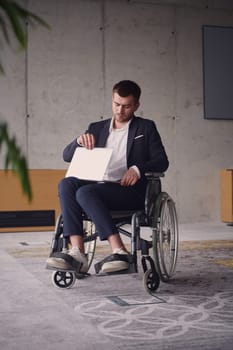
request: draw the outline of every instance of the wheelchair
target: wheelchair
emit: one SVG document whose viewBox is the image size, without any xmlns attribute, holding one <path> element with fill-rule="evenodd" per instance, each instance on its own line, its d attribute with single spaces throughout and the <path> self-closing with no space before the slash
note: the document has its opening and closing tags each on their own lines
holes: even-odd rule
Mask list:
<svg viewBox="0 0 233 350">
<path fill-rule="evenodd" d="M 145 206 L 143 210 L 115 211 L 111 213 L 120 233 L 130 239 L 130 253 L 127 257 L 129 264 L 129 268 L 123 271 L 107 273 L 107 275 L 125 273 L 138 273 L 138 252 L 141 252 L 141 263 L 143 274 L 143 284 L 145 289 L 149 294 L 153 294 L 159 287 L 160 281 L 165 282 L 169 281 L 175 272 L 178 254 L 179 235 L 178 234 L 178 223 L 175 203 L 168 193 L 162 191 L 161 178 L 165 175 L 162 173 L 146 173 L 148 181 L 145 198 Z M 56 287 L 63 288 L 71 288 L 77 279 L 83 278 L 90 274 L 80 272 L 81 263 L 75 262 L 72 269 L 68 270 L 59 270 L 46 266 L 46 268 L 55 270 L 52 275 L 52 282 Z M 57 256 L 70 259 L 68 252 L 69 244 L 68 239 L 63 237 L 63 219 L 61 214 L 57 220 L 54 234 L 52 240 L 50 251 L 50 256 Z M 95 230 L 95 225 L 83 212 L 84 238 L 85 252 L 88 258 L 88 270 L 93 262 L 98 234 Z M 96 274 L 101 274 L 101 267 L 104 262 L 111 260 L 111 255 L 94 265 Z M 142 238 L 142 232 L 143 228 L 149 230 L 149 238 Z M 125 228 L 125 225 L 130 226 L 130 231 Z"/>
</svg>

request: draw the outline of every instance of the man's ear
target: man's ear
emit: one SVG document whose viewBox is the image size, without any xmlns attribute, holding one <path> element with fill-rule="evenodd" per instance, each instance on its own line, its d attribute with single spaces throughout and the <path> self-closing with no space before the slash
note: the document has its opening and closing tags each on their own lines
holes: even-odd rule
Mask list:
<svg viewBox="0 0 233 350">
<path fill-rule="evenodd" d="M 140 104 L 139 100 L 135 105 L 135 111 L 139 108 Z"/>
</svg>

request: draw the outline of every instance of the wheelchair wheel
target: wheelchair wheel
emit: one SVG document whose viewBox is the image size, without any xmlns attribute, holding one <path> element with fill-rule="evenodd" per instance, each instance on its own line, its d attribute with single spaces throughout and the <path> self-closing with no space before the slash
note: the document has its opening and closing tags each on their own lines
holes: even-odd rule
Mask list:
<svg viewBox="0 0 233 350">
<path fill-rule="evenodd" d="M 178 224 L 176 211 L 175 204 L 170 196 L 165 192 L 161 192 L 156 201 L 153 220 L 152 236 L 153 246 L 153 255 L 156 268 L 157 271 L 161 280 L 164 282 L 168 281 L 173 275 L 175 271 L 178 253 Z"/>
<path fill-rule="evenodd" d="M 158 274 L 153 274 L 152 270 L 150 269 L 149 269 L 144 273 L 143 278 L 143 284 L 146 291 L 150 294 L 151 294 L 157 290 L 159 286 L 160 282 L 160 279 Z"/>
<path fill-rule="evenodd" d="M 76 278 L 75 272 L 69 271 L 54 271 L 52 275 L 52 282 L 56 287 L 64 289 L 68 289 L 71 288 L 75 284 Z"/>
</svg>

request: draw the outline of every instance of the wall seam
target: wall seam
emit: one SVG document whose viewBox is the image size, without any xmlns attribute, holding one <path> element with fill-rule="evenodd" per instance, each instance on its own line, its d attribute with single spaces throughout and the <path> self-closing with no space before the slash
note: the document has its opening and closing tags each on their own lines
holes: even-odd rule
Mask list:
<svg viewBox="0 0 233 350">
<path fill-rule="evenodd" d="M 174 45 L 174 72 L 174 117 L 173 115 L 174 123 L 174 155 L 175 175 L 175 194 L 176 202 L 178 199 L 178 183 L 177 164 L 177 124 L 179 117 L 178 115 L 177 117 L 177 93 L 178 95 L 177 86 L 177 72 L 178 68 L 177 39 L 177 9 L 175 5 L 174 8 L 174 16 L 173 25 Z"/>
<path fill-rule="evenodd" d="M 101 9 L 101 25 L 100 29 L 102 32 L 102 75 L 103 93 L 102 112 L 101 120 L 103 118 L 105 110 L 106 90 L 106 40 L 105 36 L 106 20 L 106 7 L 105 0 L 102 0 Z"/>
<path fill-rule="evenodd" d="M 25 56 L 25 133 L 26 151 L 26 157 L 28 160 L 29 152 L 29 114 L 28 99 L 29 101 L 28 94 L 28 22 L 26 19 L 25 26 L 26 41 Z M 28 11 L 28 1 L 26 1 L 26 7 Z"/>
</svg>

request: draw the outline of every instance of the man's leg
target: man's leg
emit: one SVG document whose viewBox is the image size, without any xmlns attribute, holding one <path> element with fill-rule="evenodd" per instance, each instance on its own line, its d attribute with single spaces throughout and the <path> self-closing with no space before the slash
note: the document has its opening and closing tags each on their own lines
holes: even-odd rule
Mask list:
<svg viewBox="0 0 233 350">
<path fill-rule="evenodd" d="M 127 250 L 123 242 L 119 233 L 114 233 L 116 234 L 109 235 L 107 239 L 111 248 L 112 252 L 117 251 L 115 250 L 122 249 L 123 251 L 127 251 Z"/>
<path fill-rule="evenodd" d="M 102 266 L 102 272 L 114 272 L 127 269 L 129 266 L 127 259 L 118 257 L 120 255 L 127 255 L 128 253 L 126 248 L 111 217 L 111 210 L 130 210 L 128 209 L 136 210 L 144 208 L 144 198 L 141 196 L 130 187 L 125 187 L 115 184 L 92 184 L 83 187 L 78 190 L 76 194 L 76 198 L 78 202 L 94 223 L 97 231 L 101 240 L 105 240 L 107 239 L 111 247 L 113 254 L 116 254 L 113 261 L 105 262 Z"/>
<path fill-rule="evenodd" d="M 79 235 L 70 235 L 69 238 L 70 238 L 70 242 L 72 247 L 77 247 L 81 253 L 85 253 L 84 242 L 83 237 Z"/>
<path fill-rule="evenodd" d="M 112 210 L 138 210 L 144 208 L 144 198 L 142 194 L 141 196 L 131 187 L 124 187 L 119 184 L 102 183 L 98 184 L 89 184 L 85 186 L 80 187 L 76 193 L 76 199 L 79 204 L 95 224 L 100 240 L 106 240 L 110 236 L 118 233 L 118 230 L 112 218 L 111 213 Z"/>
<path fill-rule="evenodd" d="M 72 247 L 69 253 L 73 258 L 82 263 L 81 271 L 86 273 L 88 264 L 87 262 L 87 258 L 85 255 L 83 236 L 83 222 L 82 209 L 76 200 L 76 192 L 78 188 L 85 185 L 87 183 L 84 181 L 80 181 L 77 179 L 72 177 L 68 177 L 61 180 L 59 184 L 59 196 L 63 219 L 63 237 L 69 237 L 70 242 Z M 51 257 L 47 259 L 47 265 L 52 267 L 64 269 L 69 269 L 73 267 L 65 260 L 61 258 L 57 257 Z"/>
<path fill-rule="evenodd" d="M 73 177 L 68 177 L 61 180 L 58 186 L 58 191 L 60 203 L 63 219 L 63 236 L 67 237 L 75 235 L 83 236 L 83 218 L 82 214 L 83 210 L 77 202 L 76 197 L 76 192 L 80 187 L 85 185 L 85 183 Z"/>
</svg>

